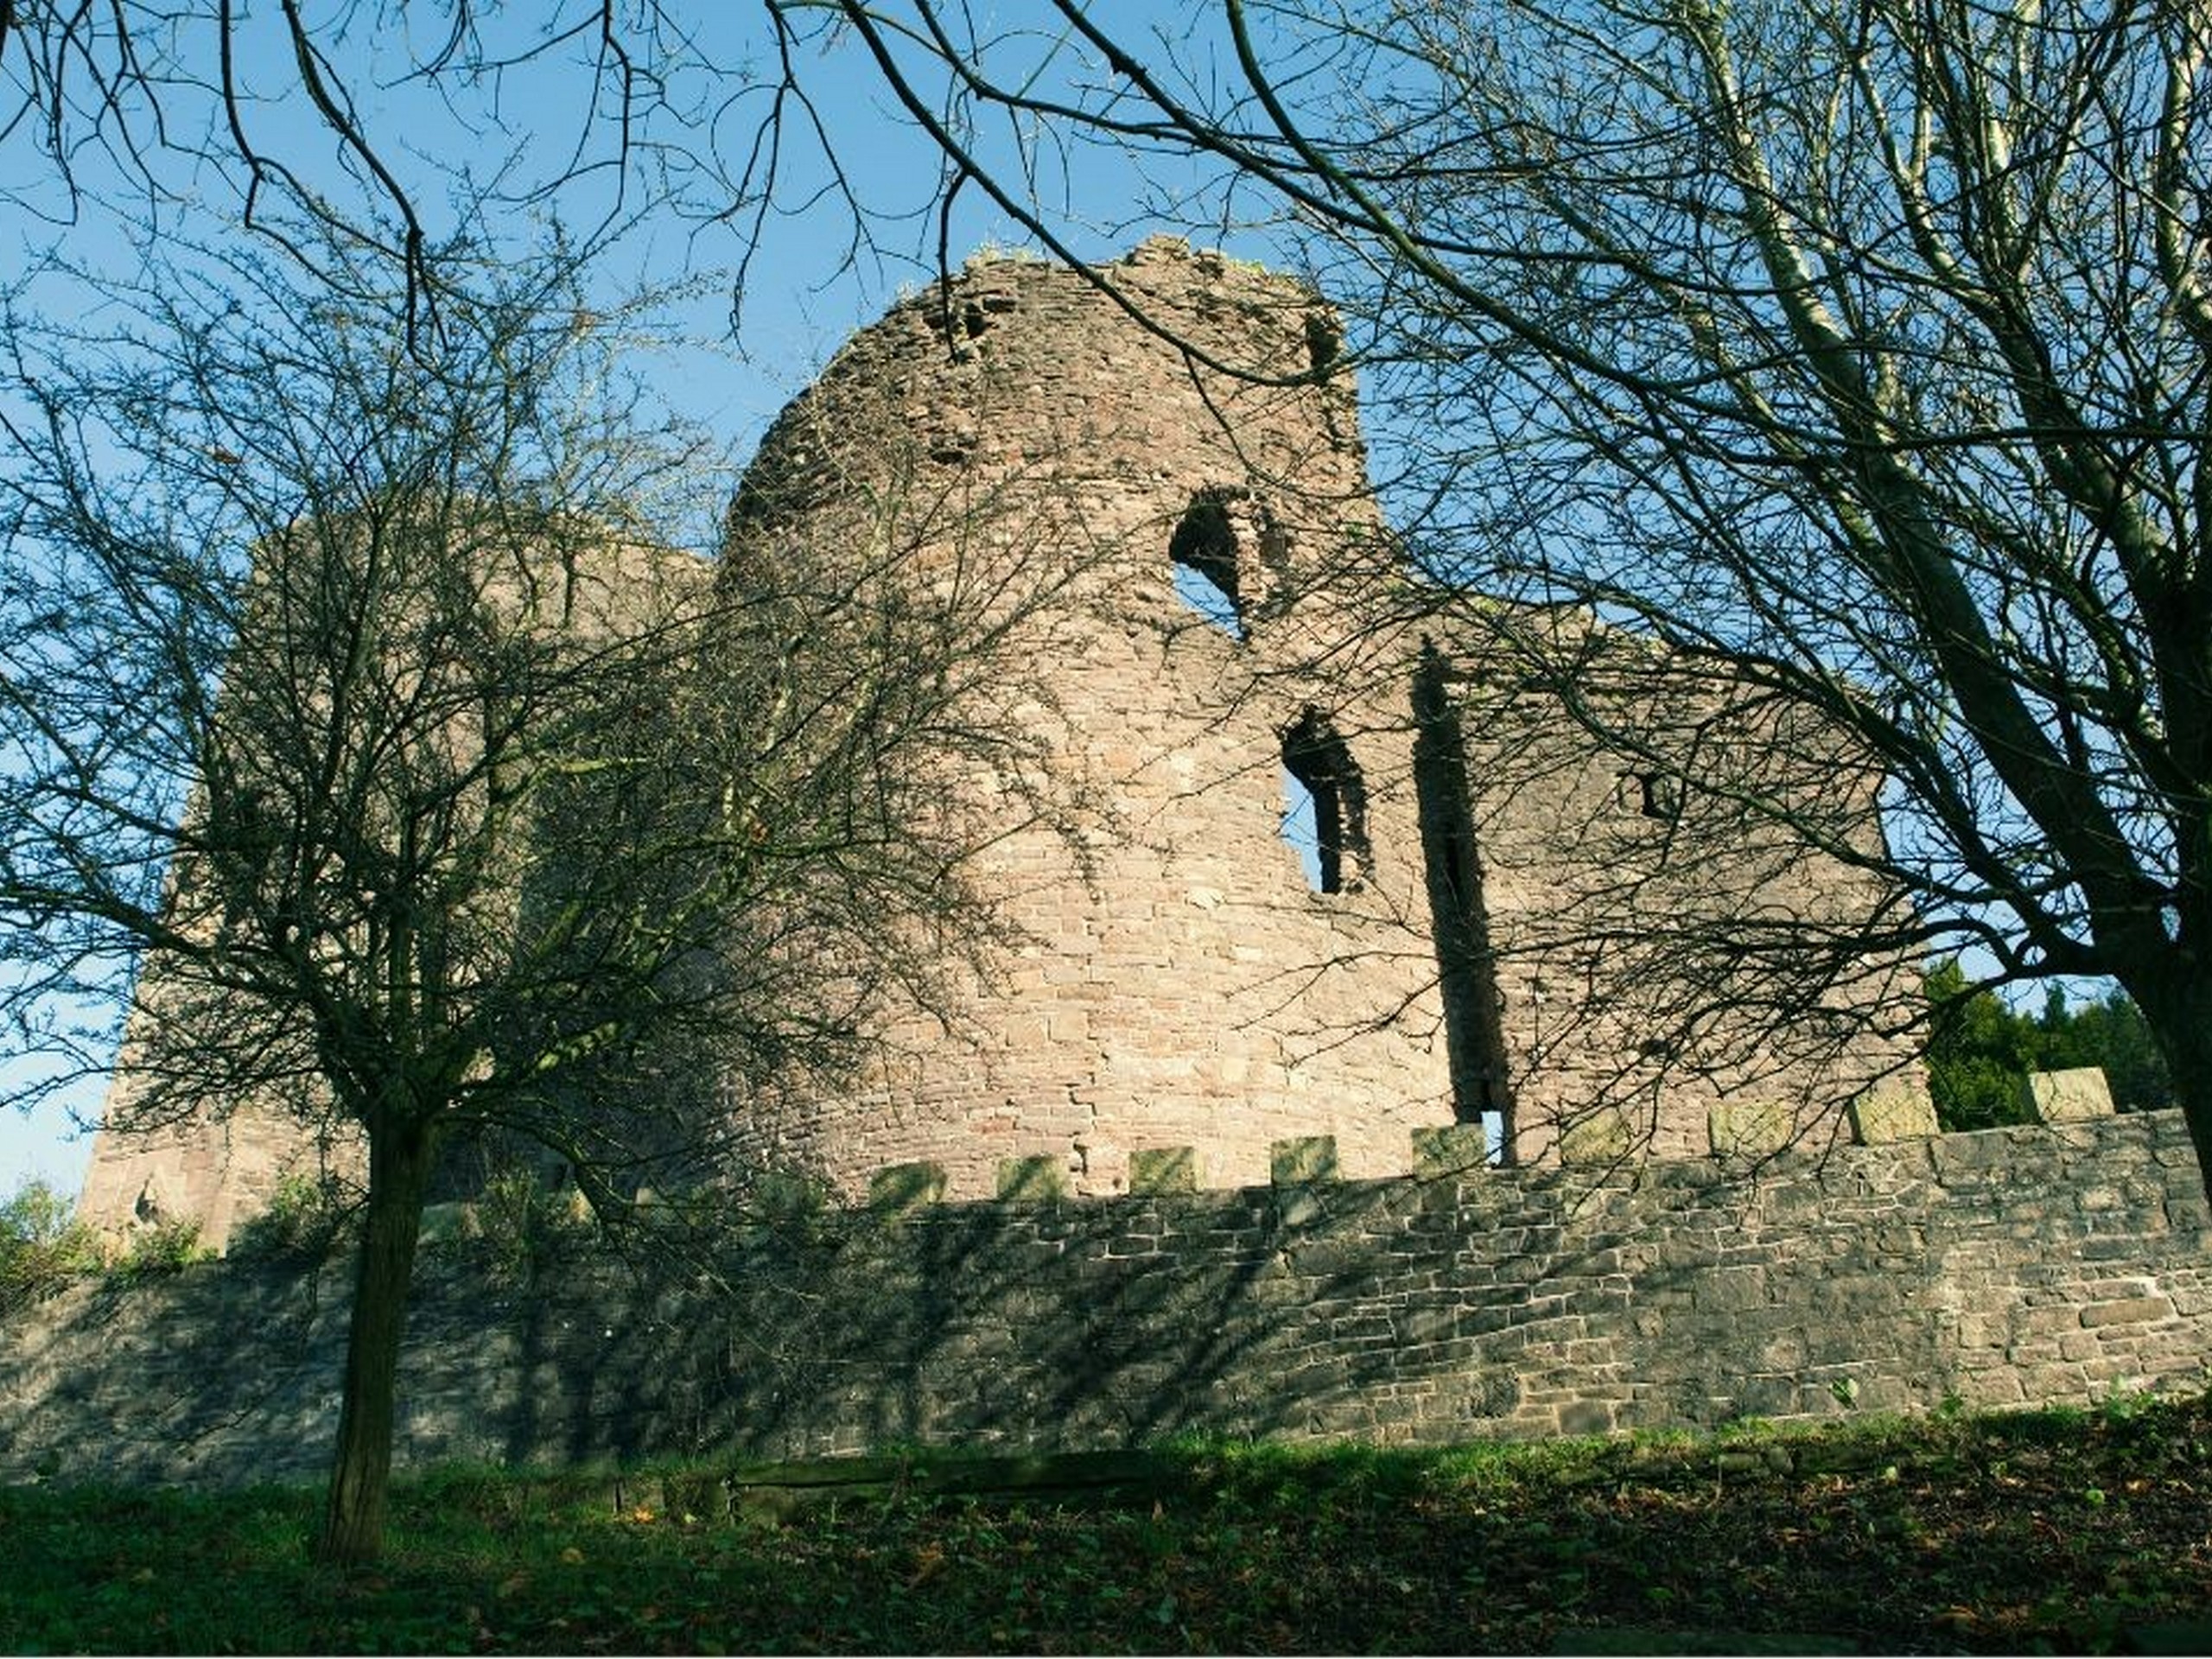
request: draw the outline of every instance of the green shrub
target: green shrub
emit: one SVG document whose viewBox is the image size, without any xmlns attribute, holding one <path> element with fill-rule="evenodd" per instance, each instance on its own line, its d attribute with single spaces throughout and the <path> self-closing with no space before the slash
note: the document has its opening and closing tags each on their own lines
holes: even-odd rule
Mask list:
<svg viewBox="0 0 2212 1659">
<path fill-rule="evenodd" d="M 14 1195 L 0 1205 L 0 1314 L 36 1303 L 98 1266 L 98 1249 L 94 1234 L 74 1218 L 71 1203 L 42 1181 L 32 1180 L 21 1185 Z"/>
<path fill-rule="evenodd" d="M 195 1220 L 166 1220 L 132 1231 L 123 1255 L 109 1262 L 105 1270 L 111 1282 L 127 1286 L 149 1279 L 173 1274 L 213 1254 L 200 1243 L 200 1226 Z"/>
<path fill-rule="evenodd" d="M 319 1259 L 328 1254 L 352 1218 L 334 1182 L 296 1174 L 282 1180 L 271 1194 L 267 1207 L 240 1227 L 232 1236 L 231 1254 L 271 1259 Z"/>
</svg>

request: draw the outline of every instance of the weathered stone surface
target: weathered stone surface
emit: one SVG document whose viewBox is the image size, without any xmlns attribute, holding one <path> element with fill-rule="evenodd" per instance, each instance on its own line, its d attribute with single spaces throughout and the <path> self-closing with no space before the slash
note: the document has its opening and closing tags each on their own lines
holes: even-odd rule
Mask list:
<svg viewBox="0 0 2212 1659">
<path fill-rule="evenodd" d="M 947 1176 L 943 1166 L 930 1161 L 919 1160 L 881 1168 L 870 1179 L 868 1201 L 870 1210 L 895 1213 L 942 1202 L 946 1193 Z"/>
<path fill-rule="evenodd" d="M 1329 1135 L 1310 1135 L 1274 1141 L 1270 1149 L 1270 1181 L 1276 1186 L 1296 1185 L 1338 1179 L 1340 1173 L 1336 1137 Z"/>
<path fill-rule="evenodd" d="M 1413 1175 L 1419 1179 L 1436 1179 L 1460 1174 L 1482 1172 L 1489 1167 L 1488 1134 L 1479 1123 L 1417 1128 L 1412 1132 Z"/>
<path fill-rule="evenodd" d="M 2082 1307 L 2080 1312 L 2080 1322 L 2087 1327 L 2138 1323 L 2170 1318 L 2175 1313 L 2172 1304 L 2164 1296 L 2133 1297 L 2113 1301 L 2096 1303 Z"/>
<path fill-rule="evenodd" d="M 800 1458 L 918 1441 L 1026 1452 L 1128 1445 L 1185 1430 L 1427 1440 L 1715 1424 L 1746 1413 L 1783 1418 L 1934 1408 L 1951 1393 L 1972 1406 L 2087 1402 L 2133 1388 L 2197 1388 L 2212 1354 L 2212 1212 L 2169 1198 L 2158 1175 L 2189 1138 L 2177 1111 L 1833 1150 L 1822 1159 L 1773 1160 L 1750 1177 L 1620 1180 L 1600 1170 L 1504 1168 L 1447 1187 L 1408 1179 L 1034 1204 L 954 1203 L 893 1215 L 833 1210 L 804 1230 L 752 1230 L 713 1274 L 644 1286 L 575 1230 L 528 1289 L 489 1281 L 466 1243 L 427 1250 L 402 1369 L 400 1460 L 636 1461 L 666 1452 Z M 0 1481 L 58 1462 L 82 1478 L 314 1479 L 331 1440 L 347 1306 L 345 1274 L 228 1262 L 120 1293 L 91 1285 L 0 1323 Z M 2099 1216 L 2119 1253 L 2091 1259 L 2058 1244 L 2088 1179 L 2115 1196 Z"/>
<path fill-rule="evenodd" d="M 1861 1092 L 1850 1102 L 1849 1113 L 1854 1137 L 1861 1145 L 1872 1145 L 1932 1135 L 1939 1132 L 1933 1105 L 1924 1084 L 1916 1080 L 1910 1083 L 1891 1079 Z"/>
<path fill-rule="evenodd" d="M 1065 1163 L 1047 1154 L 1001 1160 L 997 1173 L 997 1197 L 1004 1200 L 1021 1202 L 1052 1201 L 1067 1197 L 1069 1187 Z"/>
<path fill-rule="evenodd" d="M 2037 1121 L 2046 1122 L 2079 1122 L 2113 1116 L 2116 1109 L 2102 1068 L 2092 1066 L 2027 1074 L 2021 1081 L 2022 1103 Z"/>
<path fill-rule="evenodd" d="M 1132 1195 L 1195 1192 L 1198 1185 L 1195 1151 L 1190 1147 L 1135 1149 L 1131 1154 L 1129 1189 Z"/>
<path fill-rule="evenodd" d="M 1708 1141 L 1713 1155 L 1726 1159 L 1751 1159 L 1765 1157 L 1786 1149 L 1798 1137 L 1795 1116 L 1787 1103 L 1771 1100 L 1731 1098 L 1715 1101 L 1708 1109 Z"/>
<path fill-rule="evenodd" d="M 1626 1112 L 1611 1106 L 1580 1115 L 1566 1122 L 1559 1137 L 1558 1152 L 1561 1162 L 1570 1166 L 1609 1166 L 1618 1164 L 1636 1154 L 1635 1134 Z"/>
</svg>

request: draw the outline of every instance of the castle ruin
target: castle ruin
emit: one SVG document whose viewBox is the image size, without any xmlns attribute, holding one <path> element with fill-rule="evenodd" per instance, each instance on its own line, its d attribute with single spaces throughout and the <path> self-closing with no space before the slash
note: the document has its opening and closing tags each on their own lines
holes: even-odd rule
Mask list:
<svg viewBox="0 0 2212 1659">
<path fill-rule="evenodd" d="M 1850 937 L 1884 898 L 1848 853 L 1878 838 L 1872 779 L 1840 756 L 1784 779 L 1830 827 L 1824 853 L 1767 833 L 1732 809 L 1788 718 L 1584 615 L 1515 610 L 1513 626 L 1545 632 L 1586 668 L 1573 685 L 1544 684 L 1498 661 L 1476 605 L 1446 605 L 1380 518 L 1336 318 L 1305 284 L 1161 238 L 1088 275 L 1030 260 L 981 258 L 856 335 L 767 434 L 734 503 L 716 581 L 738 586 L 797 550 L 863 544 L 899 503 L 926 503 L 948 527 L 935 569 L 1042 564 L 1055 582 L 1050 649 L 1012 668 L 1004 705 L 1043 753 L 1052 815 L 1017 813 L 977 859 L 1014 942 L 947 1007 L 893 1014 L 861 1086 L 779 1100 L 748 1119 L 749 1157 L 812 1172 L 855 1197 L 887 1166 L 923 1166 L 950 1198 L 1254 1185 L 1281 1175 L 1284 1144 L 1348 1178 L 1405 1173 L 1416 1134 L 1462 1165 L 1732 1155 L 1929 1127 L 1898 1011 L 1918 990 L 1900 952 L 1840 950 L 1783 1023 L 1762 1002 L 1785 947 L 1740 948 L 1743 938 Z M 87 1219 L 111 1229 L 152 1213 L 194 1218 L 218 1242 L 314 1149 L 289 1119 L 243 1104 L 227 1116 L 142 1138 L 102 1134 L 82 1203 Z M 1633 741 L 1598 740 L 1561 705 L 1563 696 L 1611 699 Z M 1739 946 L 1704 965 L 1682 957 L 1693 921 Z M 988 801 L 1007 779 L 948 779 Z M 1301 847 L 1282 828 L 1294 805 L 1311 817 Z M 1694 787 L 1705 766 L 1728 787 Z"/>
</svg>

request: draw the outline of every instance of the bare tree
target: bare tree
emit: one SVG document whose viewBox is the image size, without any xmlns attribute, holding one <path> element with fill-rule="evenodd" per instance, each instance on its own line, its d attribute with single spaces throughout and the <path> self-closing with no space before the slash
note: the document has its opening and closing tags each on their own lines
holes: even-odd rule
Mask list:
<svg viewBox="0 0 2212 1659">
<path fill-rule="evenodd" d="M 1575 604 L 1662 642 L 1678 676 L 1709 664 L 1719 708 L 1798 709 L 1784 727 L 1823 734 L 1783 770 L 1815 776 L 1837 733 L 1885 779 L 1885 849 L 1745 777 L 1719 793 L 1880 886 L 1878 946 L 1982 945 L 1997 979 L 2109 974 L 2143 1006 L 2178 1077 L 2202 1076 L 2205 795 L 2202 435 L 2204 425 L 2204 18 L 2167 0 L 2003 9 L 1884 1 L 1841 18 L 1803 3 L 1453 7 L 1414 0 L 1224 0 L 1160 32 L 1081 0 L 1047 0 L 986 20 L 932 1 L 776 0 L 757 36 L 686 27 L 663 6 L 580 3 L 524 35 L 467 0 L 446 0 L 435 30 L 378 37 L 384 59 L 363 67 L 374 8 L 12 8 L 0 29 L 17 144 L 34 146 L 71 192 L 120 176 L 161 199 L 174 157 L 226 169 L 245 218 L 278 233 L 343 224 L 415 269 L 427 215 L 372 87 L 415 88 L 520 150 L 524 136 L 483 92 L 504 78 L 542 73 L 565 142 L 499 175 L 503 200 L 529 203 L 605 183 L 604 207 L 653 204 L 759 229 L 797 147 L 826 145 L 830 165 L 798 187 L 836 198 L 863 241 L 861 145 L 809 99 L 810 76 L 865 61 L 945 156 L 940 243 L 957 202 L 979 197 L 1068 258 L 1084 148 L 1104 149 L 1160 181 L 1154 199 L 1120 209 L 1224 234 L 1266 232 L 1348 312 L 1332 367 L 1360 366 L 1421 607 L 1463 632 L 1486 630 L 1497 679 L 1562 695 L 1579 668 L 1548 618 Z M 1599 747 L 1682 792 L 1679 769 L 1610 702 L 1567 696 Z M 337 170 L 326 176 L 264 111 L 290 102 L 336 139 Z"/>
<path fill-rule="evenodd" d="M 0 197 L 31 224 L 71 227 L 112 211 L 188 238 L 243 226 L 327 285 L 347 279 L 347 263 L 327 257 L 333 242 L 369 245 L 406 278 L 410 328 L 432 319 L 440 293 L 430 264 L 458 225 L 448 201 L 454 176 L 467 175 L 468 199 L 503 217 L 554 214 L 598 234 L 649 213 L 710 241 L 705 257 L 728 266 L 734 322 L 767 232 L 785 216 L 808 217 L 823 239 L 805 255 L 810 274 L 825 282 L 872 254 L 876 225 L 854 175 L 819 162 L 829 126 L 791 60 L 801 44 L 770 15 L 745 8 L 683 9 L 657 0 L 562 0 L 520 10 L 465 0 L 281 0 L 259 7 L 232 0 L 123 0 L 96 7 L 55 0 L 16 0 L 0 8 Z"/>
<path fill-rule="evenodd" d="M 950 766 L 1018 768 L 978 690 L 1027 613 L 1005 570 L 987 584 L 947 568 L 935 504 L 905 502 L 868 542 L 719 575 L 679 535 L 726 488 L 671 432 L 645 430 L 620 369 L 624 315 L 583 307 L 569 261 L 480 264 L 454 248 L 378 285 L 372 255 L 335 292 L 302 284 L 293 264 L 209 256 L 141 293 L 106 334 L 7 317 L 0 607 L 0 952 L 16 969 L 0 1017 L 79 1070 L 116 1065 L 108 1134 L 242 1109 L 288 1112 L 306 1135 L 365 1147 L 360 1244 L 342 1412 L 321 1554 L 358 1561 L 380 1544 L 400 1333 L 425 1196 L 442 1155 L 490 1133 L 540 1146 L 569 1168 L 601 1215 L 619 1220 L 634 1192 L 725 1178 L 751 1096 L 849 1066 L 881 1000 L 921 1004 L 988 930 L 963 873 L 979 829 L 931 785 Z M 90 1001 L 115 1013 L 86 1034 L 53 1012 Z M 909 548 L 933 548 L 928 582 L 901 578 Z M 132 995 L 138 988 L 120 1058 L 105 1048 Z M 435 324 L 422 326 L 414 289 L 434 284 Z"/>
<path fill-rule="evenodd" d="M 837 2 L 778 8 L 855 44 L 951 158 L 952 175 L 1065 254 L 1064 216 L 1031 191 L 1044 162 L 1088 143 L 1213 169 L 1214 188 L 1167 206 L 1197 226 L 1273 229 L 1346 308 L 1392 470 L 1384 482 L 1431 607 L 1484 629 L 1527 683 L 1569 688 L 1577 666 L 1541 619 L 1567 602 L 1645 637 L 1879 773 L 1886 844 L 1853 842 L 1746 776 L 1729 790 L 1755 817 L 1895 885 L 1916 911 L 1878 910 L 1891 938 L 1979 944 L 2001 979 L 2109 975 L 2139 1002 L 2171 1067 L 2200 1154 L 2212 1170 L 2212 510 L 2204 448 L 2212 424 L 2211 174 L 2212 25 L 2202 8 L 2152 0 L 1988 6 L 1883 0 L 1840 11 L 1788 0 L 1737 6 L 1222 0 L 1172 37 L 1123 35 L 1106 7 L 1059 0 L 987 30 L 962 7 Z M 1669 790 L 1700 781 L 1637 731 L 1629 703 L 1569 698 L 1602 742 L 1645 757 Z M 1530 601 L 1531 608 L 1477 607 L 1476 594 Z M 1817 745 L 1777 764 L 1815 768 Z"/>
</svg>

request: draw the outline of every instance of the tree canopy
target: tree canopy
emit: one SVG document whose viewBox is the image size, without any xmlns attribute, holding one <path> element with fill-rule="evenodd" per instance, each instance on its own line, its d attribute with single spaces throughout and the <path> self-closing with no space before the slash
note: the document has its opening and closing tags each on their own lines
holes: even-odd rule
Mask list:
<svg viewBox="0 0 2212 1659">
<path fill-rule="evenodd" d="M 2094 1066 L 2102 1070 L 2119 1111 L 2163 1109 L 2173 1102 L 2170 1076 L 2140 1014 L 2121 991 L 2111 991 L 2098 999 L 2074 1004 L 2059 985 L 2050 986 L 2041 1011 L 2033 1016 L 2014 1010 L 1993 992 L 1973 987 L 1956 961 L 1946 959 L 1931 967 L 1924 982 L 1930 1006 L 1926 1056 L 1930 1089 L 1940 1124 L 1948 1130 L 1975 1129 L 2034 1121 L 2021 1084 L 2026 1073 Z"/>
</svg>

